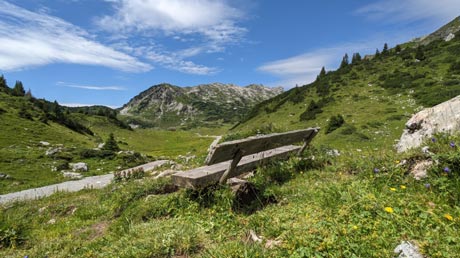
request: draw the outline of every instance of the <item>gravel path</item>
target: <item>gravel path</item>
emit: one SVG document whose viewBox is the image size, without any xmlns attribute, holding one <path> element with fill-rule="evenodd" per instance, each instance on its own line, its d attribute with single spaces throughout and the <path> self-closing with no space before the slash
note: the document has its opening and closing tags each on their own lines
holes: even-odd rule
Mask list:
<svg viewBox="0 0 460 258">
<path fill-rule="evenodd" d="M 114 178 L 113 174 L 108 174 L 104 175 L 87 177 L 80 180 L 70 181 L 38 188 L 30 189 L 3 195 L 0 195 L 0 204 L 4 204 L 13 201 L 36 199 L 39 198 L 49 196 L 59 191 L 74 192 L 79 191 L 83 189 L 99 189 L 104 187 L 111 183 L 111 180 Z M 159 160 L 153 162 L 142 165 L 134 168 L 143 168 L 146 172 L 154 169 L 165 164 L 171 162 L 167 160 Z"/>
</svg>

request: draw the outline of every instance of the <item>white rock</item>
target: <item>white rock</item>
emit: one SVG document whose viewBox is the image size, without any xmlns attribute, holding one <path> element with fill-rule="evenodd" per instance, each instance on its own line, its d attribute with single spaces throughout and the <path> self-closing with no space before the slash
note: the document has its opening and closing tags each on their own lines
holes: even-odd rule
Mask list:
<svg viewBox="0 0 460 258">
<path fill-rule="evenodd" d="M 64 177 L 72 179 L 79 179 L 83 178 L 82 174 L 74 172 L 63 171 L 62 174 Z"/>
<path fill-rule="evenodd" d="M 49 148 L 45 153 L 46 156 L 51 156 L 57 153 L 62 151 L 62 147 L 58 147 L 54 148 Z"/>
<path fill-rule="evenodd" d="M 406 124 L 406 128 L 403 133 L 398 144 L 396 146 L 397 152 L 403 152 L 410 149 L 415 148 L 420 146 L 424 140 L 440 132 L 453 133 L 460 130 L 459 116 L 460 112 L 460 96 L 459 96 L 433 107 L 425 109 L 412 116 Z"/>
<path fill-rule="evenodd" d="M 450 41 L 455 38 L 455 34 L 451 33 L 450 34 L 446 36 L 444 40 L 447 42 Z"/>
<path fill-rule="evenodd" d="M 43 141 L 38 142 L 43 146 L 48 146 L 51 144 L 49 142 Z"/>
<path fill-rule="evenodd" d="M 418 247 L 409 242 L 403 242 L 395 248 L 394 251 L 395 254 L 399 254 L 398 258 L 424 258 L 424 256 L 423 255 L 419 253 Z"/>
<path fill-rule="evenodd" d="M 83 162 L 78 162 L 80 163 L 70 163 L 69 166 L 71 167 L 72 171 L 77 172 L 87 172 L 88 170 L 88 166 L 87 164 Z"/>
<path fill-rule="evenodd" d="M 412 175 L 416 180 L 420 180 L 425 178 L 429 175 L 427 175 L 427 171 L 433 164 L 433 162 L 428 160 L 423 160 L 425 161 L 421 161 L 417 162 L 410 172 Z"/>
</svg>

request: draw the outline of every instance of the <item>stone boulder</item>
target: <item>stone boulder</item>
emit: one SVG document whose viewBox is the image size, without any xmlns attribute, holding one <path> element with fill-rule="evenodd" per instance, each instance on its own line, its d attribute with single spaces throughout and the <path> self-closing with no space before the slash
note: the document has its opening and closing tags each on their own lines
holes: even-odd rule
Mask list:
<svg viewBox="0 0 460 258">
<path fill-rule="evenodd" d="M 433 136 L 434 134 L 443 132 L 448 133 L 452 133 L 460 131 L 460 96 L 457 97 L 430 108 L 425 109 L 412 116 L 406 124 L 406 128 L 403 133 L 396 147 L 398 152 L 403 152 L 420 146 L 426 138 Z"/>
<path fill-rule="evenodd" d="M 77 172 L 87 172 L 88 170 L 88 166 L 87 164 L 83 162 L 78 162 L 80 163 L 70 163 L 69 165 L 72 170 L 72 171 Z"/>
</svg>

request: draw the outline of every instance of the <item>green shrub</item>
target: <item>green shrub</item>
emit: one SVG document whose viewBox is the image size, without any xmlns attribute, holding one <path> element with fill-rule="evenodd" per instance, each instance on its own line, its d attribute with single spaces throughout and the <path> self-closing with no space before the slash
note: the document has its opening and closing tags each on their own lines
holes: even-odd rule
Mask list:
<svg viewBox="0 0 460 258">
<path fill-rule="evenodd" d="M 328 124 L 327 124 L 325 133 L 328 134 L 334 131 L 342 126 L 345 122 L 345 121 L 342 115 L 338 114 L 340 115 L 332 116 L 330 118 Z"/>
</svg>

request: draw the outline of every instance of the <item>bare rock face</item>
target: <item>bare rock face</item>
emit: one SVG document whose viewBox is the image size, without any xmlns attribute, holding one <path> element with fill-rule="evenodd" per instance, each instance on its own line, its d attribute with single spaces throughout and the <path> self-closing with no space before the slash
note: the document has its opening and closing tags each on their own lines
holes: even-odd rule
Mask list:
<svg viewBox="0 0 460 258">
<path fill-rule="evenodd" d="M 433 107 L 425 109 L 414 115 L 412 117 L 406 124 L 406 128 L 403 133 L 398 144 L 396 146 L 397 152 L 402 152 L 414 148 L 419 147 L 425 139 L 432 136 L 433 134 L 443 132 L 452 133 L 460 131 L 460 96 L 459 96 Z"/>
</svg>

